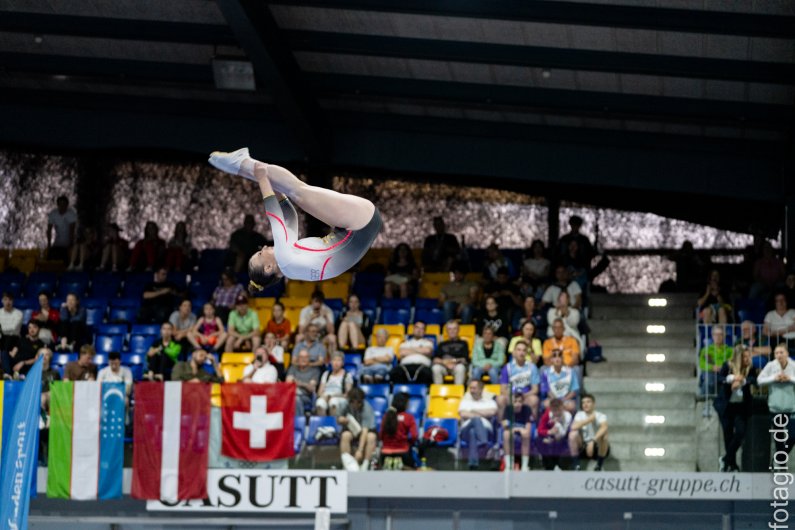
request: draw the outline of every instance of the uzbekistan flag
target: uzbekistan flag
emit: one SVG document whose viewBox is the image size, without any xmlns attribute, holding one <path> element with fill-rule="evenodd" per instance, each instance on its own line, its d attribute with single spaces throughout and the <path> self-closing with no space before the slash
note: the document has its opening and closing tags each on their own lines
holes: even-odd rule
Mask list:
<svg viewBox="0 0 795 530">
<path fill-rule="evenodd" d="M 211 400 L 211 385 L 203 383 L 159 382 L 146 382 L 136 384 L 136 397 L 133 454 L 133 472 L 131 496 L 140 499 L 161 500 L 174 503 L 179 500 L 204 499 L 207 495 L 207 475 L 209 448 Z"/>
<path fill-rule="evenodd" d="M 50 387 L 51 399 L 50 407 L 51 419 L 50 425 L 47 492 L 48 497 L 67 498 L 78 500 L 110 499 L 122 497 L 123 457 L 123 445 L 125 425 L 125 388 L 123 383 L 101 383 L 92 381 L 68 382 L 53 382 Z"/>
</svg>

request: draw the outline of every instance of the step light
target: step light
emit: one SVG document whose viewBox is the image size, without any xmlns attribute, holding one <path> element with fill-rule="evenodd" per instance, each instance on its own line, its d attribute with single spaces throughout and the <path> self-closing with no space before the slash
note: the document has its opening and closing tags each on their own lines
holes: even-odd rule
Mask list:
<svg viewBox="0 0 795 530">
<path fill-rule="evenodd" d="M 663 334 L 667 331 L 664 325 L 647 325 L 646 329 L 647 333 L 652 334 Z"/>
<path fill-rule="evenodd" d="M 649 307 L 666 307 L 667 305 L 667 299 L 665 298 L 650 298 L 649 297 L 648 302 Z"/>
<path fill-rule="evenodd" d="M 665 354 L 657 353 L 648 353 L 650 354 L 646 354 L 646 362 L 651 363 L 660 363 L 665 362 L 666 358 Z"/>
<path fill-rule="evenodd" d="M 645 418 L 645 423 L 648 424 L 653 424 L 657 425 L 665 423 L 665 416 L 659 415 L 646 415 Z"/>
<path fill-rule="evenodd" d="M 645 385 L 645 390 L 648 392 L 663 392 L 665 389 L 665 384 L 657 382 L 647 382 Z"/>
<path fill-rule="evenodd" d="M 665 450 L 664 448 L 660 448 L 648 447 L 650 448 L 645 448 L 644 454 L 648 457 L 661 457 L 665 455 Z"/>
</svg>

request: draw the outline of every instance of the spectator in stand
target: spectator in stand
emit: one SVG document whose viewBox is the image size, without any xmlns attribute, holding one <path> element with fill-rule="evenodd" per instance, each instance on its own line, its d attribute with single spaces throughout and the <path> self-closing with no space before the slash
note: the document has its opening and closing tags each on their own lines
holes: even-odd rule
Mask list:
<svg viewBox="0 0 795 530">
<path fill-rule="evenodd" d="M 718 375 L 719 392 L 713 404 L 718 413 L 723 433 L 725 454 L 722 458 L 721 471 L 726 472 L 740 471 L 736 459 L 736 453 L 742 445 L 745 435 L 747 422 L 752 413 L 752 402 L 751 385 L 755 385 L 759 371 L 753 366 L 751 351 L 739 344 L 734 349 L 732 358 L 724 363 Z"/>
<path fill-rule="evenodd" d="M 552 399 L 539 420 L 537 428 L 538 437 L 540 444 L 553 445 L 559 443 L 566 438 L 572 423 L 572 415 L 570 411 L 566 409 L 562 400 L 558 399 Z M 545 470 L 551 470 L 558 467 L 560 456 L 545 456 L 543 458 Z"/>
<path fill-rule="evenodd" d="M 296 341 L 301 341 L 309 323 L 314 324 L 318 330 L 325 347 L 330 351 L 336 350 L 337 344 L 335 333 L 333 310 L 325 303 L 324 294 L 320 291 L 315 291 L 312 295 L 310 304 L 302 309 L 299 316 L 299 320 L 298 333 L 296 337 Z"/>
<path fill-rule="evenodd" d="M 100 370 L 97 375 L 97 381 L 100 383 L 104 382 L 115 383 L 124 383 L 125 387 L 125 405 L 129 407 L 129 400 L 132 392 L 133 384 L 133 378 L 131 370 L 127 366 L 122 366 L 120 352 L 113 351 L 108 354 L 108 365 Z"/>
<path fill-rule="evenodd" d="M 582 289 L 578 283 L 569 279 L 569 273 L 565 266 L 559 265 L 555 267 L 555 281 L 544 292 L 541 301 L 541 309 L 544 310 L 555 304 L 558 299 L 560 292 L 564 291 L 568 292 L 571 305 L 578 310 L 582 308 Z"/>
<path fill-rule="evenodd" d="M 176 362 L 180 359 L 182 351 L 181 345 L 177 342 L 173 340 L 173 326 L 168 322 L 164 322 L 161 326 L 161 337 L 147 350 L 147 366 L 144 379 L 155 381 L 162 381 L 170 379 L 171 371 Z"/>
<path fill-rule="evenodd" d="M 288 348 L 292 331 L 292 324 L 285 316 L 285 310 L 283 304 L 277 302 L 273 305 L 271 317 L 266 324 L 265 333 L 272 333 L 277 339 L 284 350 Z"/>
<path fill-rule="evenodd" d="M 784 286 L 782 290 L 785 295 L 787 299 L 787 307 L 795 307 L 795 272 L 791 271 L 786 275 Z"/>
<path fill-rule="evenodd" d="M 229 313 L 233 310 L 237 299 L 241 295 L 245 295 L 246 292 L 243 286 L 237 282 L 232 271 L 227 269 L 221 273 L 220 282 L 219 286 L 214 290 L 211 301 L 219 317 L 224 321 L 228 318 Z"/>
<path fill-rule="evenodd" d="M 788 309 L 786 295 L 783 293 L 777 293 L 774 297 L 774 310 L 769 311 L 764 318 L 763 335 L 770 337 L 773 342 L 786 342 L 791 355 L 795 355 L 795 320 L 795 309 Z"/>
<path fill-rule="evenodd" d="M 45 292 L 41 292 L 38 297 L 39 308 L 32 313 L 31 319 L 37 322 L 40 327 L 39 338 L 47 345 L 51 345 L 57 337 L 57 330 L 60 320 L 60 312 L 56 309 L 51 307 L 49 295 Z"/>
<path fill-rule="evenodd" d="M 523 261 L 522 273 L 523 281 L 527 285 L 526 290 L 529 294 L 533 294 L 539 289 L 545 286 L 549 279 L 551 263 L 546 254 L 546 250 L 544 244 L 541 240 L 537 239 L 532 242 L 530 249 L 530 256 Z"/>
<path fill-rule="evenodd" d="M 701 396 L 715 396 L 717 392 L 717 375 L 724 363 L 732 357 L 733 353 L 733 349 L 725 343 L 725 332 L 723 326 L 719 325 L 713 325 L 711 331 L 712 343 L 701 348 L 699 356 L 699 364 L 701 372 L 700 380 Z"/>
<path fill-rule="evenodd" d="M 105 235 L 103 242 L 101 259 L 99 269 L 106 270 L 109 260 L 113 273 L 123 268 L 126 263 L 129 250 L 129 242 L 121 236 L 121 229 L 117 223 L 110 223 L 105 231 Z"/>
<path fill-rule="evenodd" d="M 337 423 L 343 427 L 340 443 L 340 449 L 343 463 L 348 470 L 361 470 L 366 471 L 369 467 L 370 461 L 376 448 L 377 436 L 375 429 L 375 414 L 370 404 L 366 401 L 364 393 L 360 388 L 354 387 L 347 393 L 347 403 L 338 410 Z"/>
<path fill-rule="evenodd" d="M 327 359 L 327 354 L 326 349 L 320 340 L 318 327 L 314 324 L 310 323 L 306 328 L 306 332 L 302 340 L 297 342 L 293 350 L 293 357 L 302 350 L 307 350 L 310 356 L 310 366 L 319 368 L 325 366 Z"/>
<path fill-rule="evenodd" d="M 560 263 L 567 268 L 570 278 L 578 283 L 583 291 L 588 287 L 589 279 L 591 257 L 586 256 L 580 249 L 577 240 L 572 239 L 567 244 L 565 252 L 560 258 Z"/>
<path fill-rule="evenodd" d="M 413 254 L 410 247 L 405 243 L 399 243 L 391 255 L 387 269 L 387 274 L 385 281 L 384 297 L 390 299 L 398 295 L 399 298 L 407 298 L 413 295 L 416 284 L 419 278 L 419 270 L 415 262 Z"/>
<path fill-rule="evenodd" d="M 276 383 L 279 379 L 279 374 L 277 369 L 270 361 L 268 352 L 266 346 L 261 346 L 254 352 L 255 356 L 253 361 L 244 368 L 242 382 L 247 383 L 256 383 L 260 384 L 267 383 Z M 275 336 L 272 341 L 275 342 Z"/>
<path fill-rule="evenodd" d="M 85 309 L 81 307 L 78 296 L 73 293 L 69 293 L 61 307 L 59 316 L 60 328 L 59 332 L 60 338 L 60 344 L 62 348 L 72 351 L 75 345 L 81 343 L 87 339 L 86 313 Z"/>
<path fill-rule="evenodd" d="M 509 269 L 509 278 L 514 277 L 516 274 L 515 268 L 512 262 L 500 252 L 499 246 L 495 243 L 491 243 L 486 250 L 486 260 L 483 273 L 484 280 L 487 282 L 491 282 L 496 281 L 498 271 L 503 268 Z"/>
<path fill-rule="evenodd" d="M 675 262 L 676 270 L 676 287 L 678 292 L 699 292 L 704 270 L 704 264 L 702 260 L 695 251 L 691 241 L 687 240 L 682 243 L 682 247 L 668 258 Z"/>
<path fill-rule="evenodd" d="M 351 294 L 349 297 L 347 306 L 340 317 L 340 322 L 337 337 L 338 335 L 339 349 L 351 349 L 360 350 L 366 347 L 366 337 L 370 335 L 371 327 L 370 318 L 360 309 L 360 301 L 357 295 Z"/>
<path fill-rule="evenodd" d="M 13 306 L 14 300 L 13 294 L 9 292 L 4 292 L 2 296 L 2 309 L 0 309 L 0 351 L 4 354 L 9 351 L 14 347 L 17 346 L 20 339 L 21 329 L 23 318 L 23 312 Z M 8 368 L 4 362 L 3 366 L 6 373 L 8 373 Z"/>
<path fill-rule="evenodd" d="M 536 331 L 536 327 L 532 321 L 527 321 L 522 325 L 520 335 L 511 338 L 508 348 L 508 353 L 513 354 L 516 344 L 520 341 L 525 341 L 529 346 L 527 354 L 531 363 L 538 366 L 543 354 L 542 342 L 539 338 L 535 337 Z"/>
<path fill-rule="evenodd" d="M 44 412 L 43 417 L 45 417 L 45 425 L 49 427 L 50 397 L 50 386 L 53 382 L 61 380 L 60 373 L 51 367 L 51 361 L 53 354 L 52 350 L 45 347 L 38 350 L 37 357 L 42 357 L 41 404 L 42 409 Z"/>
<path fill-rule="evenodd" d="M 745 348 L 749 350 L 752 356 L 752 364 L 756 369 L 760 370 L 766 365 L 770 358 L 772 351 L 769 345 L 768 336 L 757 332 L 757 326 L 750 320 L 742 321 L 741 330 L 740 344 Z"/>
<path fill-rule="evenodd" d="M 713 270 L 709 273 L 708 280 L 705 292 L 697 301 L 700 321 L 706 324 L 711 324 L 715 323 L 726 324 L 730 318 L 728 316 L 732 311 L 731 305 L 727 302 L 728 298 L 724 294 L 720 284 L 720 274 L 718 270 Z"/>
<path fill-rule="evenodd" d="M 505 449 L 505 453 L 504 460 L 506 469 L 509 464 L 508 455 L 513 455 L 513 465 L 515 470 L 529 471 L 530 446 L 533 414 L 530 407 L 524 401 L 524 395 L 519 388 L 512 393 L 513 403 L 513 419 L 503 419 L 503 437 Z M 515 438 L 517 435 L 520 439 L 521 447 L 521 468 L 515 456 Z"/>
<path fill-rule="evenodd" d="M 434 349 L 433 342 L 425 337 L 426 326 L 424 322 L 418 321 L 414 323 L 412 336 L 403 342 L 399 348 L 399 364 L 390 371 L 390 379 L 393 384 L 408 384 L 413 383 L 429 385 L 434 381 L 431 369 Z"/>
<path fill-rule="evenodd" d="M 498 305 L 506 314 L 509 324 L 513 319 L 513 315 L 522 304 L 523 302 L 519 286 L 512 282 L 509 275 L 509 268 L 502 267 L 497 270 L 495 281 L 487 284 L 484 290 L 486 295 L 494 297 Z"/>
<path fill-rule="evenodd" d="M 590 260 L 596 255 L 589 238 L 580 232 L 584 222 L 581 216 L 573 215 L 569 218 L 569 223 L 570 231 L 561 237 L 558 244 L 558 255 L 565 258 L 570 253 L 572 240 L 576 243 L 576 256 L 573 257 L 579 262 L 586 264 L 584 268 L 589 269 Z"/>
<path fill-rule="evenodd" d="M 227 336 L 223 322 L 215 313 L 215 309 L 212 303 L 204 303 L 202 316 L 196 322 L 193 328 L 188 334 L 188 339 L 193 349 L 201 348 L 211 352 L 222 352 L 225 346 Z"/>
<path fill-rule="evenodd" d="M 143 267 L 147 271 L 152 271 L 161 264 L 165 252 L 166 244 L 164 240 L 159 236 L 159 227 L 154 221 L 148 221 L 145 226 L 144 231 L 144 238 L 134 245 L 130 261 L 130 266 L 128 270 L 139 270 Z"/>
<path fill-rule="evenodd" d="M 468 442 L 468 464 L 470 471 L 479 468 L 479 451 L 481 447 L 489 443 L 489 435 L 493 432 L 495 419 L 497 418 L 498 406 L 493 394 L 484 391 L 483 382 L 477 379 L 473 379 L 469 382 L 468 391 L 463 397 L 459 405 L 459 413 L 461 420 L 460 437 Z"/>
<path fill-rule="evenodd" d="M 379 468 L 394 470 L 416 467 L 411 451 L 412 445 L 418 441 L 418 431 L 416 421 L 412 414 L 406 411 L 409 401 L 409 395 L 405 393 L 397 393 L 392 399 L 391 405 L 387 410 L 382 420 L 380 436 L 382 441 L 382 445 Z"/>
<path fill-rule="evenodd" d="M 229 313 L 228 320 L 228 335 L 225 351 L 234 352 L 249 352 L 257 349 L 261 345 L 260 324 L 258 316 L 256 312 L 248 306 L 248 297 L 244 294 L 239 294 L 235 301 L 235 310 Z"/>
<path fill-rule="evenodd" d="M 172 312 L 168 320 L 172 324 L 174 331 L 174 339 L 181 344 L 182 350 L 187 352 L 192 350 L 188 336 L 195 325 L 197 321 L 196 315 L 192 313 L 191 299 L 185 298 L 180 303 L 177 310 Z"/>
<path fill-rule="evenodd" d="M 265 333 L 263 343 L 260 348 L 264 348 L 265 353 L 268 357 L 269 362 L 276 370 L 278 379 L 283 381 L 285 376 L 284 357 L 284 349 L 276 338 L 276 336 L 272 333 Z"/>
<path fill-rule="evenodd" d="M 580 314 L 579 310 L 571 306 L 568 292 L 562 290 L 558 296 L 555 306 L 550 308 L 547 312 L 547 322 L 553 323 L 558 320 L 562 321 L 564 325 L 564 335 L 572 337 L 579 342 L 582 350 L 582 338 L 578 329 L 580 322 Z M 547 331 L 548 336 L 554 334 L 551 325 Z"/>
<path fill-rule="evenodd" d="M 322 416 L 329 415 L 336 416 L 338 411 L 345 407 L 347 402 L 345 397 L 354 384 L 352 376 L 344 370 L 344 355 L 340 352 L 335 352 L 331 354 L 331 368 L 323 373 L 320 379 L 318 391 L 318 396 L 315 403 L 317 414 Z"/>
<path fill-rule="evenodd" d="M 234 272 L 238 273 L 242 272 L 248 263 L 249 257 L 255 253 L 264 246 L 273 244 L 267 240 L 265 236 L 255 230 L 256 225 L 254 216 L 250 214 L 246 214 L 244 218 L 243 226 L 232 233 L 229 242 L 229 254 L 231 258 Z"/>
<path fill-rule="evenodd" d="M 474 282 L 465 281 L 465 272 L 463 264 L 457 263 L 450 269 L 453 274 L 453 279 L 442 287 L 439 299 L 439 306 L 443 308 L 445 321 L 456 319 L 460 319 L 462 324 L 468 324 L 472 322 L 476 308 L 479 291 L 478 287 Z"/>
<path fill-rule="evenodd" d="M 195 349 L 188 360 L 177 363 L 174 367 L 171 374 L 171 380 L 195 383 L 204 383 L 223 382 L 223 377 L 218 363 L 216 359 L 213 355 L 209 355 L 205 349 Z M 211 364 L 213 372 L 211 373 L 203 368 L 208 360 Z"/>
<path fill-rule="evenodd" d="M 93 363 L 93 359 L 96 353 L 94 347 L 88 344 L 86 344 L 80 347 L 78 360 L 67 363 L 64 370 L 64 381 L 95 381 L 97 377 L 97 366 Z"/>
<path fill-rule="evenodd" d="M 13 346 L 7 353 L 3 352 L 3 371 L 9 374 L 13 373 L 16 379 L 17 374 L 25 376 L 35 362 L 37 352 L 46 346 L 39 337 L 40 327 L 37 321 L 31 320 L 27 326 L 27 334 L 21 337 L 16 346 Z"/>
<path fill-rule="evenodd" d="M 183 220 L 176 224 L 172 238 L 168 241 L 165 261 L 167 269 L 172 270 L 183 271 L 187 269 L 190 261 L 193 250 L 190 236 L 188 233 L 186 224 Z"/>
<path fill-rule="evenodd" d="M 757 385 L 762 386 L 769 386 L 767 400 L 768 408 L 770 413 L 771 433 L 786 430 L 786 437 L 773 436 L 776 451 L 788 455 L 791 450 L 795 436 L 795 423 L 790 419 L 795 412 L 795 363 L 790 359 L 787 349 L 780 343 L 774 350 L 775 358 L 766 365 L 757 378 Z"/>
<path fill-rule="evenodd" d="M 529 407 L 534 418 L 538 418 L 539 400 L 539 388 L 540 382 L 539 371 L 535 365 L 528 361 L 527 357 L 529 345 L 525 341 L 520 341 L 515 345 L 513 357 L 502 369 L 499 381 L 502 387 L 500 395 L 497 399 L 500 410 L 500 416 L 504 417 L 504 410 L 508 403 L 508 396 L 518 393 L 522 395 L 523 403 Z"/>
<path fill-rule="evenodd" d="M 310 355 L 308 350 L 305 348 L 293 353 L 294 360 L 287 372 L 286 383 L 296 383 L 296 416 L 304 416 L 306 412 L 314 409 L 314 396 L 321 373 L 321 369 L 317 366 L 310 366 Z"/>
<path fill-rule="evenodd" d="M 564 365 L 571 367 L 579 365 L 580 361 L 580 342 L 571 336 L 565 336 L 565 323 L 559 318 L 553 321 L 551 328 L 552 332 L 552 336 L 545 341 L 543 345 L 543 364 L 548 367 L 552 364 L 551 359 L 554 351 L 561 351 Z"/>
<path fill-rule="evenodd" d="M 543 403 L 543 408 L 548 408 L 552 400 L 557 399 L 561 401 L 563 407 L 570 413 L 574 413 L 577 408 L 576 400 L 580 390 L 580 387 L 577 375 L 574 370 L 567 366 L 563 366 L 563 353 L 559 350 L 555 350 L 552 355 L 552 363 L 551 368 L 542 372 L 541 381 L 542 395 L 546 396 Z"/>
<path fill-rule="evenodd" d="M 581 398 L 581 410 L 577 412 L 573 419 L 568 439 L 570 452 L 573 459 L 572 466 L 574 470 L 580 470 L 580 458 L 592 459 L 596 457 L 597 463 L 594 471 L 602 471 L 604 460 L 609 455 L 610 449 L 608 438 L 608 423 L 606 415 L 595 410 L 595 399 L 593 395 L 584 393 Z"/>
<path fill-rule="evenodd" d="M 75 210 L 69 207 L 69 201 L 67 197 L 62 195 L 57 198 L 56 203 L 57 207 L 48 213 L 47 237 L 47 255 L 48 259 L 66 262 L 69 256 L 69 250 L 75 242 L 76 230 L 77 222 L 78 218 Z"/>
<path fill-rule="evenodd" d="M 497 300 L 492 296 L 487 296 L 484 303 L 484 307 L 478 314 L 476 321 L 476 329 L 479 336 L 486 327 L 491 328 L 498 341 L 503 343 L 503 347 L 508 345 L 508 339 L 511 335 L 510 317 L 507 314 L 498 304 Z"/>
<path fill-rule="evenodd" d="M 76 244 L 71 247 L 68 271 L 82 271 L 87 268 L 94 269 L 100 262 L 101 254 L 102 250 L 100 244 L 96 228 L 92 226 L 86 226 L 79 234 Z"/>
<path fill-rule="evenodd" d="M 381 328 L 375 333 L 376 341 L 376 345 L 368 347 L 365 351 L 363 358 L 363 366 L 361 370 L 361 381 L 366 384 L 379 383 L 383 382 L 392 368 L 392 362 L 394 358 L 394 352 L 393 348 L 386 345 L 389 334 L 385 329 Z"/>
<path fill-rule="evenodd" d="M 538 307 L 534 296 L 529 295 L 524 298 L 522 312 L 515 315 L 512 328 L 517 329 L 521 329 L 524 324 L 529 321 L 533 323 L 535 328 L 542 332 L 546 326 L 546 321 L 544 316 Z"/>
<path fill-rule="evenodd" d="M 481 336 L 476 338 L 473 348 L 472 359 L 472 372 L 471 377 L 475 379 L 482 379 L 484 375 L 489 375 L 489 383 L 495 383 L 499 378 L 500 371 L 506 360 L 505 349 L 505 342 L 495 339 L 495 333 L 493 327 L 485 326 L 481 332 Z"/>
<path fill-rule="evenodd" d="M 427 272 L 441 272 L 449 270 L 458 258 L 461 252 L 461 247 L 455 235 L 447 233 L 444 221 L 442 217 L 436 216 L 433 220 L 433 224 L 436 234 L 427 236 L 423 244 L 422 257 L 423 270 Z"/>
<path fill-rule="evenodd" d="M 467 366 L 469 359 L 469 347 L 466 341 L 459 338 L 459 324 L 455 321 L 448 321 L 446 325 L 448 339 L 441 342 L 438 347 L 433 360 L 432 371 L 434 384 L 444 384 L 444 376 L 452 376 L 455 384 L 460 385 L 464 385 L 467 374 Z"/>
<path fill-rule="evenodd" d="M 167 279 L 167 271 L 164 267 L 160 267 L 153 273 L 153 281 L 145 285 L 143 291 L 143 299 L 140 312 L 140 321 L 146 323 L 154 323 L 166 321 L 171 313 L 175 303 L 178 292 L 177 286 L 172 282 Z"/>
<path fill-rule="evenodd" d="M 751 286 L 749 297 L 762 300 L 766 300 L 772 291 L 783 282 L 785 278 L 785 267 L 783 262 L 775 253 L 775 251 L 769 241 L 765 241 L 762 247 L 762 256 L 756 260 L 753 266 L 753 276 L 754 282 Z"/>
</svg>

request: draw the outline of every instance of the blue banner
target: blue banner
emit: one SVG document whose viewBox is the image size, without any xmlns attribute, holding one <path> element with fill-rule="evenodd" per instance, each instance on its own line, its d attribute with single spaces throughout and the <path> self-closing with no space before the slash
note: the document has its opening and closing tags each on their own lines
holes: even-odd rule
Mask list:
<svg viewBox="0 0 795 530">
<path fill-rule="evenodd" d="M 0 422 L 0 465 L 4 462 L 5 451 L 8 444 L 8 438 L 12 428 L 15 410 L 24 386 L 24 381 L 0 381 L 0 417 L 2 417 L 2 422 Z M 31 482 L 30 498 L 35 498 L 37 494 L 37 474 L 34 472 Z M 38 446 L 37 444 L 34 460 L 38 463 Z"/>
<path fill-rule="evenodd" d="M 3 454 L 0 466 L 0 528 L 11 530 L 26 529 L 30 500 L 29 493 L 33 476 L 36 472 L 41 395 L 42 362 L 40 358 L 33 366 L 27 376 L 13 412 L 8 433 L 3 433 Z"/>
</svg>

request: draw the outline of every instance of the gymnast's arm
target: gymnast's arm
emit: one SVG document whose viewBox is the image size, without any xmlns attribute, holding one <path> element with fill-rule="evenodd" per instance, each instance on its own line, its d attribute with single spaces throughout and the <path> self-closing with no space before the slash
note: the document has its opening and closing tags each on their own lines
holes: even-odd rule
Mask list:
<svg viewBox="0 0 795 530">
<path fill-rule="evenodd" d="M 287 197 L 280 193 L 276 195 L 279 200 L 279 205 L 281 206 L 284 217 L 284 221 L 288 231 L 296 235 L 297 239 L 298 229 L 298 224 L 297 213 L 293 204 Z"/>
</svg>

